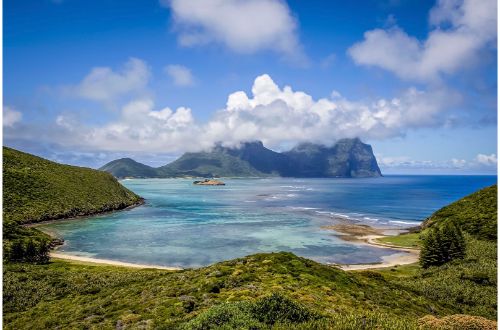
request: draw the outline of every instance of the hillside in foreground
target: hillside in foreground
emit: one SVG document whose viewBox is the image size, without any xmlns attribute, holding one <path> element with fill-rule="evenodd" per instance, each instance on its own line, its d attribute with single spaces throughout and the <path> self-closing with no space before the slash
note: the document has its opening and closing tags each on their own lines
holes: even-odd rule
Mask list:
<svg viewBox="0 0 500 330">
<path fill-rule="evenodd" d="M 125 188 L 110 174 L 92 169 L 59 164 L 54 162 L 9 148 L 3 146 L 3 260 L 38 262 L 47 262 L 49 249 L 54 243 L 52 238 L 34 228 L 28 228 L 22 225 L 49 220 L 64 219 L 79 216 L 91 215 L 121 209 L 142 203 L 142 198 Z"/>
<path fill-rule="evenodd" d="M 114 177 L 107 173 L 87 168 L 59 164 L 45 159 L 3 146 L 3 221 L 13 221 L 17 223 L 33 223 L 48 220 L 88 215 L 109 211 L 121 209 L 142 202 L 141 198 L 121 185 Z"/>
</svg>

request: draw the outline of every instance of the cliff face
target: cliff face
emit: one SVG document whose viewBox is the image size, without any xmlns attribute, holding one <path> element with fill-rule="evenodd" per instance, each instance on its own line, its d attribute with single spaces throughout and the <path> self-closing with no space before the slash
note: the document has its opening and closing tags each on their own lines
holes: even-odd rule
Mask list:
<svg viewBox="0 0 500 330">
<path fill-rule="evenodd" d="M 376 177 L 382 175 L 370 145 L 364 144 L 358 138 L 354 139 L 345 139 L 339 140 L 334 146 L 329 147 L 313 144 L 302 144 L 294 148 L 288 152 L 284 153 L 290 160 L 295 165 L 287 176 L 316 177 Z"/>
<path fill-rule="evenodd" d="M 243 143 L 239 148 L 230 148 L 218 146 L 209 152 L 187 153 L 171 163 L 156 169 L 148 168 L 154 171 L 148 177 L 209 176 L 235 176 L 244 177 L 267 176 L 300 177 L 377 177 L 382 175 L 370 145 L 364 144 L 357 138 L 339 140 L 334 146 L 330 147 L 308 143 L 299 145 L 288 152 L 279 153 L 266 148 L 260 141 Z M 122 173 L 115 170 L 123 167 L 115 162 L 122 163 L 124 160 L 117 160 L 100 168 L 118 177 Z M 139 171 L 134 174 L 131 166 L 127 166 L 127 176 L 144 177 L 145 171 Z"/>
</svg>

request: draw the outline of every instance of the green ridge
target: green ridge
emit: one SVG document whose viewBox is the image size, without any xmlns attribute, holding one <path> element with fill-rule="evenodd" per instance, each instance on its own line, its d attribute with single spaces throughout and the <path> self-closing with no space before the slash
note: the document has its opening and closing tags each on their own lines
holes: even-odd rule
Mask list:
<svg viewBox="0 0 500 330">
<path fill-rule="evenodd" d="M 441 225 L 447 222 L 453 222 L 457 225 L 464 231 L 472 235 L 478 239 L 497 240 L 497 184 L 492 186 L 482 189 L 451 204 L 440 209 L 430 216 L 421 226 L 425 229 L 437 225 Z"/>
<path fill-rule="evenodd" d="M 3 146 L 3 215 L 4 221 L 13 221 L 20 224 L 87 215 L 120 209 L 142 202 L 141 198 L 121 185 L 113 176 L 108 173 L 87 168 L 59 164 L 51 161 Z"/>
</svg>

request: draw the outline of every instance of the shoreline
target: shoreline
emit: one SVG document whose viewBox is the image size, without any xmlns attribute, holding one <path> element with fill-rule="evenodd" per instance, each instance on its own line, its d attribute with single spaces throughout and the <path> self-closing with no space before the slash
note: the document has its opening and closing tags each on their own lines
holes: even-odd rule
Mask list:
<svg viewBox="0 0 500 330">
<path fill-rule="evenodd" d="M 412 264 L 418 262 L 420 251 L 419 249 L 402 247 L 395 245 L 375 241 L 379 238 L 387 237 L 386 232 L 396 231 L 399 235 L 407 231 L 407 229 L 399 229 L 377 228 L 364 224 L 349 223 L 342 221 L 333 225 L 322 227 L 323 229 L 330 230 L 337 232 L 336 236 L 343 240 L 356 244 L 368 245 L 374 247 L 385 249 L 389 249 L 398 251 L 391 255 L 381 257 L 382 261 L 376 263 L 358 264 L 331 264 L 334 266 L 346 271 L 386 268 L 395 266 Z"/>
<path fill-rule="evenodd" d="M 408 248 L 400 247 L 375 241 L 378 238 L 387 237 L 387 235 L 369 235 L 365 236 L 359 237 L 359 239 L 362 239 L 364 243 L 371 246 L 400 251 L 392 255 L 382 257 L 382 261 L 378 263 L 362 264 L 341 264 L 335 265 L 340 268 L 347 271 L 356 270 L 362 270 L 384 268 L 392 267 L 396 266 L 412 264 L 418 262 L 419 258 L 420 250 Z"/>
<path fill-rule="evenodd" d="M 176 271 L 183 270 L 183 268 L 177 267 L 172 267 L 155 265 L 141 264 L 117 261 L 108 259 L 102 259 L 90 257 L 77 256 L 61 253 L 54 252 L 50 252 L 50 258 L 60 259 L 67 260 L 104 265 L 118 266 L 143 269 L 158 269 L 163 270 Z"/>
<path fill-rule="evenodd" d="M 360 264 L 328 264 L 346 271 L 351 271 L 395 267 L 393 266 L 412 264 L 418 262 L 419 254 L 419 249 L 406 248 L 379 242 L 375 239 L 389 236 L 385 232 L 392 232 L 396 231 L 398 235 L 408 230 L 406 229 L 382 228 L 377 228 L 364 224 L 348 222 L 343 219 L 336 218 L 337 224 L 322 227 L 322 229 L 333 230 L 338 234 L 333 234 L 345 241 L 357 244 L 369 245 L 373 247 L 389 249 L 397 251 L 396 253 L 386 256 L 381 257 L 382 261 L 374 263 Z M 62 244 L 55 247 L 49 254 L 51 258 L 101 265 L 105 265 L 126 267 L 142 269 L 154 269 L 176 271 L 182 270 L 184 268 L 169 266 L 151 265 L 125 262 L 107 259 L 77 256 L 69 254 L 57 252 L 58 248 L 62 246 L 66 243 L 63 238 L 58 237 L 55 233 L 47 230 L 40 230 L 56 239 L 62 239 Z M 125 208 L 68 218 L 53 219 L 35 223 L 24 224 L 25 227 L 36 227 L 61 221 L 81 220 L 88 217 L 109 214 L 115 212 L 128 210 L 145 204 L 145 200 L 143 198 L 138 202 Z"/>
<path fill-rule="evenodd" d="M 364 264 L 328 264 L 331 266 L 339 268 L 345 271 L 355 271 L 373 269 L 387 268 L 396 266 L 412 264 L 418 262 L 419 254 L 419 250 L 415 249 L 399 247 L 392 245 L 374 241 L 378 238 L 386 237 L 388 235 L 367 235 L 357 237 L 361 243 L 375 247 L 389 249 L 398 251 L 399 252 L 387 256 L 383 256 L 381 262 Z M 78 256 L 62 253 L 54 252 L 50 252 L 50 257 L 52 258 L 101 265 L 117 266 L 141 269 L 153 269 L 175 271 L 184 270 L 181 267 L 165 266 L 124 262 L 113 260 Z M 57 252 L 57 247 L 53 250 Z"/>
<path fill-rule="evenodd" d="M 135 203 L 120 209 L 115 209 L 99 212 L 91 213 L 83 215 L 79 215 L 70 217 L 64 217 L 51 219 L 37 222 L 33 222 L 22 224 L 20 225 L 24 227 L 32 228 L 49 224 L 53 224 L 51 223 L 66 221 L 81 220 L 86 218 L 99 216 L 104 215 L 108 215 L 117 212 L 130 210 L 137 207 L 144 205 L 146 202 L 144 198 L 142 198 L 137 202 Z M 46 232 L 47 234 L 52 235 Z"/>
</svg>

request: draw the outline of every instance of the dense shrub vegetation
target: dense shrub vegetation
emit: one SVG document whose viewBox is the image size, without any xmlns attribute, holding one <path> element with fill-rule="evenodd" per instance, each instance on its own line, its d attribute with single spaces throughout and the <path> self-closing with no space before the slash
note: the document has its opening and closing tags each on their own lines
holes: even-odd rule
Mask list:
<svg viewBox="0 0 500 330">
<path fill-rule="evenodd" d="M 53 239 L 46 234 L 32 228 L 23 227 L 12 221 L 4 220 L 3 229 L 3 260 L 6 261 L 27 262 L 42 263 L 48 262 L 49 258 L 49 251 L 53 243 Z"/>
<path fill-rule="evenodd" d="M 33 228 L 22 227 L 21 224 L 86 215 L 123 208 L 141 202 L 141 198 L 119 184 L 110 174 L 86 168 L 58 164 L 44 159 L 9 148 L 3 146 L 3 261 L 32 262 L 40 263 L 47 262 L 49 258 L 48 253 L 54 241 L 47 235 Z"/>
<path fill-rule="evenodd" d="M 464 231 L 479 239 L 497 240 L 497 184 L 478 191 L 455 202 L 437 211 L 426 220 L 423 225 L 424 228 L 443 225 L 448 222 L 452 222 L 459 226 Z"/>
<path fill-rule="evenodd" d="M 419 320 L 419 325 L 422 330 L 432 329 L 455 330 L 497 330 L 497 322 L 486 319 L 481 317 L 466 315 L 452 315 L 444 317 L 440 319 L 430 315 L 424 317 Z"/>
<path fill-rule="evenodd" d="M 250 314 L 242 314 L 238 306 L 228 307 L 237 319 L 262 313 L 253 321 L 263 324 L 290 322 L 300 323 L 315 322 L 318 315 L 340 322 L 340 315 L 347 319 L 355 319 L 363 323 L 363 318 L 370 317 L 371 322 L 382 322 L 376 315 L 392 315 L 391 321 L 398 319 L 414 321 L 434 310 L 439 316 L 461 312 L 453 307 L 444 307 L 386 280 L 380 275 L 373 272 L 350 273 L 286 253 L 259 254 L 220 263 L 201 269 L 172 272 L 157 270 L 140 270 L 103 266 L 89 266 L 59 261 L 44 265 L 20 264 L 15 263 L 4 266 L 4 326 L 8 329 L 39 328 L 51 328 L 57 325 L 61 328 L 115 328 L 117 324 L 132 326 L 147 324 L 153 328 L 171 329 L 192 320 L 193 326 L 205 318 L 218 317 L 215 310 L 195 321 L 196 317 L 213 307 L 223 303 L 252 302 L 259 301 L 259 305 L 251 305 Z M 265 300 L 277 291 L 281 296 Z M 265 310 L 275 310 L 276 315 L 265 314 Z M 228 324 L 238 320 L 227 320 Z"/>
<path fill-rule="evenodd" d="M 47 220 L 79 216 L 120 209 L 140 202 L 141 198 L 121 185 L 118 181 L 109 174 L 104 172 L 80 167 L 59 164 L 3 146 L 3 214 L 4 220 L 14 221 L 18 223 L 31 223 Z"/>
<path fill-rule="evenodd" d="M 443 306 L 448 306 L 458 313 L 477 315 L 493 319 L 497 318 L 497 246 L 496 242 L 481 240 L 468 236 L 467 241 L 467 251 L 464 259 L 455 260 L 440 266 L 434 266 L 424 269 L 414 266 L 407 266 L 381 271 L 386 279 L 392 283 L 400 285 L 402 289 L 408 290 L 416 294 L 427 298 Z"/>
<path fill-rule="evenodd" d="M 420 264 L 423 268 L 427 268 L 431 266 L 438 266 L 457 259 L 463 259 L 466 252 L 466 244 L 464 236 L 460 229 L 453 222 L 446 222 L 443 226 L 432 228 L 428 230 L 424 237 L 420 254 Z"/>
</svg>

